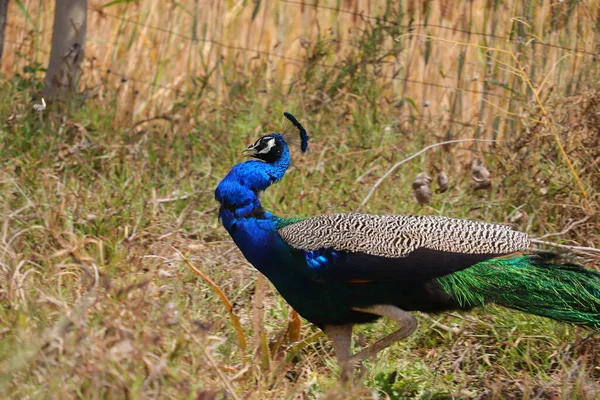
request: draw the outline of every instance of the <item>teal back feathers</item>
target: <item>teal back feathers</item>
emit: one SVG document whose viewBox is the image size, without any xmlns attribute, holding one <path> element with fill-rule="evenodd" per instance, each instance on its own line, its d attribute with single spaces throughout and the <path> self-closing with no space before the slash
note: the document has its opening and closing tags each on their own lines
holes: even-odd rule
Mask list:
<svg viewBox="0 0 600 400">
<path fill-rule="evenodd" d="M 455 299 L 463 307 L 483 306 L 487 303 L 493 303 L 525 312 L 550 318 L 563 322 L 600 328 L 600 274 L 577 265 L 567 263 L 563 264 L 553 255 L 546 253 L 494 258 L 481 262 L 471 267 L 437 279 L 442 288 Z"/>
</svg>

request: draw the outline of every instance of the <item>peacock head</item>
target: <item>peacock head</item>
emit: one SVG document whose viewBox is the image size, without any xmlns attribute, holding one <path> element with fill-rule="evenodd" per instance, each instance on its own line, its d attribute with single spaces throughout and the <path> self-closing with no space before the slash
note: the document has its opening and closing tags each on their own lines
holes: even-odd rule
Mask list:
<svg viewBox="0 0 600 400">
<path fill-rule="evenodd" d="M 273 163 L 279 160 L 288 147 L 288 143 L 294 142 L 297 136 L 284 133 L 272 133 L 261 137 L 251 145 L 247 147 L 244 151 L 249 156 L 269 163 Z M 285 112 L 284 115 L 288 120 L 292 122 L 293 126 L 297 128 L 299 132 L 300 145 L 302 152 L 306 152 L 308 147 L 308 142 L 309 138 L 303 126 L 298 122 L 294 116 L 289 113 Z"/>
<path fill-rule="evenodd" d="M 282 135 L 278 133 L 272 133 L 261 137 L 255 142 L 247 147 L 243 152 L 249 156 L 269 163 L 273 163 L 279 159 L 283 153 L 287 145 Z"/>
</svg>

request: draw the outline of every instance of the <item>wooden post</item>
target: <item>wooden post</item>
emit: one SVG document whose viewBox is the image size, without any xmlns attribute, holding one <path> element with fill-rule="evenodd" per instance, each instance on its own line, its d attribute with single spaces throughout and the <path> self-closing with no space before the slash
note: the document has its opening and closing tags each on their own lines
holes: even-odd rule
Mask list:
<svg viewBox="0 0 600 400">
<path fill-rule="evenodd" d="M 56 0 L 56 2 L 50 59 L 45 80 L 45 86 L 43 94 L 49 101 L 58 98 L 62 98 L 68 93 L 76 92 L 81 75 L 81 64 L 83 60 L 87 25 L 87 0 Z"/>
<path fill-rule="evenodd" d="M 0 61 L 1 61 L 3 53 L 4 45 L 4 38 L 7 19 L 7 15 L 9 0 L 0 0 Z"/>
</svg>

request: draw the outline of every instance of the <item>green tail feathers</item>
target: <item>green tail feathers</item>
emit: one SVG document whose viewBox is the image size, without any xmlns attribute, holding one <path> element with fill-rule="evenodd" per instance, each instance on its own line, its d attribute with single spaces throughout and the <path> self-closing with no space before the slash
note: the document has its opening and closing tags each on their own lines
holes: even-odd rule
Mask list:
<svg viewBox="0 0 600 400">
<path fill-rule="evenodd" d="M 600 328 L 600 273 L 572 264 L 562 264 L 557 261 L 555 256 L 542 253 L 503 258 L 495 258 L 477 264 L 464 270 L 438 278 L 439 285 L 463 307 L 482 306 L 487 303 L 495 303 L 503 306 L 569 323 Z"/>
</svg>

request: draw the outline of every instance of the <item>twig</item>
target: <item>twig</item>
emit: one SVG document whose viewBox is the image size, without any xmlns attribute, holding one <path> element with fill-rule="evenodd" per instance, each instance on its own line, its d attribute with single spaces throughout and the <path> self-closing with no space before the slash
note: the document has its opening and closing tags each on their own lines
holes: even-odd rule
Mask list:
<svg viewBox="0 0 600 400">
<path fill-rule="evenodd" d="M 531 243 L 551 246 L 561 248 L 563 248 L 575 251 L 584 252 L 591 252 L 600 254 L 600 249 L 595 248 L 591 247 L 575 246 L 565 245 L 552 242 L 544 241 L 539 239 L 531 238 L 530 241 Z"/>
<path fill-rule="evenodd" d="M 474 141 L 487 142 L 498 142 L 498 140 L 484 139 L 458 139 L 438 143 L 428 146 L 416 153 L 392 166 L 373 186 L 367 195 L 358 207 L 356 211 L 360 211 L 365 204 L 366 204 L 377 188 L 381 185 L 384 180 L 388 177 L 399 167 L 403 164 L 409 161 L 430 149 L 443 145 L 455 143 L 470 142 Z"/>
<path fill-rule="evenodd" d="M 449 327 L 443 324 L 427 314 L 423 313 L 419 313 L 421 317 L 427 320 L 431 323 L 433 324 L 433 326 L 443 330 L 450 333 L 456 334 L 460 334 L 462 331 L 462 329 Z"/>
<path fill-rule="evenodd" d="M 208 190 L 197 190 L 197 191 L 176 197 L 168 198 L 160 198 L 155 200 L 155 204 L 159 204 L 184 200 L 188 199 L 188 198 L 197 194 L 211 192 Z"/>
<path fill-rule="evenodd" d="M 150 122 L 156 120 L 165 120 L 171 123 L 171 126 L 173 126 L 174 122 L 172 118 L 166 115 L 158 115 L 160 116 L 156 116 L 138 121 L 133 125 L 133 128 L 137 128 L 136 127 L 147 122 Z"/>
<path fill-rule="evenodd" d="M 549 233 L 542 236 L 538 238 L 539 240 L 552 236 L 559 236 L 563 235 L 567 233 L 577 226 L 585 222 L 592 217 L 589 215 L 584 218 L 580 220 L 576 221 L 575 221 L 570 224 L 560 232 L 556 233 Z"/>
</svg>

